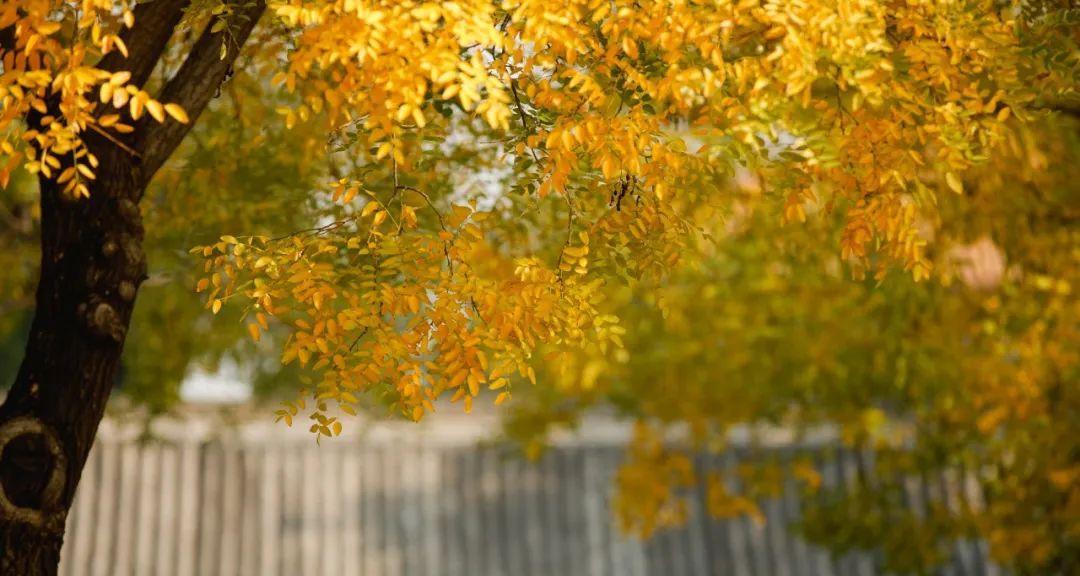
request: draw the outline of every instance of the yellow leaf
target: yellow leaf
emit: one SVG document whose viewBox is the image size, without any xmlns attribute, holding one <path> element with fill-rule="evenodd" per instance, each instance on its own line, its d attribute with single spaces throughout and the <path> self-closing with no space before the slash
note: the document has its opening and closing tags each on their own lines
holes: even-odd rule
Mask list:
<svg viewBox="0 0 1080 576">
<path fill-rule="evenodd" d="M 165 112 L 163 106 L 155 100 L 148 100 L 145 104 L 148 113 L 161 124 L 165 121 Z"/>
<path fill-rule="evenodd" d="M 129 57 L 129 52 L 127 47 L 124 41 L 118 36 L 112 36 L 112 39 L 115 44 L 117 48 L 125 58 Z"/>
<path fill-rule="evenodd" d="M 43 35 L 47 36 L 52 34 L 60 30 L 61 24 L 58 22 L 48 21 L 50 22 L 45 22 L 36 26 L 37 32 Z"/>
<path fill-rule="evenodd" d="M 222 305 L 222 301 L 219 299 L 215 299 L 212 303 L 212 312 L 213 314 L 217 314 L 221 309 Z"/>
<path fill-rule="evenodd" d="M 251 337 L 255 342 L 259 342 L 261 334 L 258 325 L 254 323 L 250 323 L 246 326 Z"/>
<path fill-rule="evenodd" d="M 164 110 L 177 121 L 183 124 L 188 124 L 190 120 L 184 109 L 180 106 L 174 103 L 164 104 Z"/>
<path fill-rule="evenodd" d="M 950 189 L 954 192 L 958 194 L 962 194 L 964 190 L 962 182 L 954 173 L 950 172 L 945 175 L 946 182 Z"/>
<path fill-rule="evenodd" d="M 130 96 L 125 89 L 110 89 L 111 95 L 112 103 L 115 108 L 120 108 L 127 104 Z M 103 87 L 102 97 L 104 102 L 105 91 Z"/>
<path fill-rule="evenodd" d="M 144 109 L 144 103 L 142 99 L 138 97 L 132 97 L 129 102 L 129 111 L 132 119 L 137 120 L 141 117 Z M 121 91 L 116 91 L 117 94 L 124 93 Z"/>
</svg>

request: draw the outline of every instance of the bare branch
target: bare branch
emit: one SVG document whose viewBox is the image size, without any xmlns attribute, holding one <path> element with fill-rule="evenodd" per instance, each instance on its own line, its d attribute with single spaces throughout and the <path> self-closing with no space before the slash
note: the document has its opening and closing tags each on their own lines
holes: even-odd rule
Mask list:
<svg viewBox="0 0 1080 576">
<path fill-rule="evenodd" d="M 135 148 L 143 156 L 143 177 L 147 182 L 181 142 L 224 80 L 231 72 L 232 65 L 266 7 L 265 0 L 232 0 L 237 10 L 228 16 L 228 25 L 224 30 L 214 31 L 215 20 L 211 20 L 191 49 L 186 59 L 173 78 L 166 83 L 157 99 L 162 102 L 179 104 L 186 110 L 191 121 L 187 124 L 171 121 L 160 124 L 145 120 L 139 130 Z M 227 41 L 226 53 L 222 54 L 222 44 Z"/>
</svg>

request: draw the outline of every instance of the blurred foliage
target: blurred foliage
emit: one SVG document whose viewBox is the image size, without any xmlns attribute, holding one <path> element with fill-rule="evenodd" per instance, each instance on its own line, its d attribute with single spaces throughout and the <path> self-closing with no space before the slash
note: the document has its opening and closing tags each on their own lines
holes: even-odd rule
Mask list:
<svg viewBox="0 0 1080 576">
<path fill-rule="evenodd" d="M 511 433 L 535 451 L 550 428 L 571 426 L 589 409 L 607 404 L 645 428 L 621 477 L 621 516 L 630 529 L 646 534 L 679 521 L 680 493 L 687 473 L 709 479 L 711 497 L 725 513 L 760 514 L 745 493 L 731 494 L 714 470 L 699 470 L 670 472 L 672 454 L 656 452 L 656 438 L 675 435 L 671 450 L 724 450 L 730 427 L 748 422 L 767 423 L 806 433 L 821 425 L 836 425 L 843 444 L 875 451 L 853 487 L 808 497 L 804 532 L 811 540 L 837 551 L 881 548 L 888 570 L 923 573 L 948 559 L 948 541 L 973 537 L 988 538 L 995 559 L 1024 573 L 1065 573 L 1080 560 L 1080 301 L 1076 297 L 1080 271 L 1080 121 L 1058 116 L 1015 127 L 990 162 L 964 174 L 964 195 L 941 196 L 930 256 L 941 275 L 935 282 L 919 283 L 896 273 L 878 281 L 850 281 L 829 242 L 820 241 L 840 229 L 832 214 L 813 211 L 805 224 L 785 225 L 750 201 L 714 222 L 714 242 L 703 242 L 697 261 L 658 282 L 623 287 L 609 304 L 626 326 L 625 349 L 607 356 L 568 356 L 537 376 L 555 387 L 530 389 L 512 407 Z M 903 496 L 906 482 L 937 473 L 954 478 L 953 494 L 937 494 L 927 515 L 919 516 Z M 975 479 L 986 503 L 958 505 L 961 472 Z M 740 191 L 735 180 L 732 195 L 759 194 L 753 179 Z"/>
</svg>

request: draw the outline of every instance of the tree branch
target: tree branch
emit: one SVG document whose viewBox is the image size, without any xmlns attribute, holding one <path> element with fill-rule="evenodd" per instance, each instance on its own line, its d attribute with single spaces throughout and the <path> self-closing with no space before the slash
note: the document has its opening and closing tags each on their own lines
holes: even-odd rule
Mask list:
<svg viewBox="0 0 1080 576">
<path fill-rule="evenodd" d="M 1032 109 L 1053 112 L 1075 118 L 1080 119 L 1080 102 L 1064 101 L 1052 101 L 1050 102 L 1036 104 L 1030 107 Z"/>
<path fill-rule="evenodd" d="M 97 67 L 110 72 L 126 70 L 132 74 L 130 84 L 140 87 L 147 81 L 165 49 L 190 0 L 155 0 L 150 2 L 140 3 L 134 9 L 134 28 L 125 28 L 119 36 L 128 49 L 128 58 L 116 49 L 103 57 Z"/>
<path fill-rule="evenodd" d="M 171 120 L 161 124 L 145 119 L 138 130 L 135 148 L 142 156 L 143 181 L 148 181 L 181 142 L 231 70 L 232 65 L 266 7 L 265 0 L 231 0 L 237 9 L 228 16 L 229 24 L 224 31 L 212 31 L 216 19 L 211 20 L 191 49 L 186 59 L 177 72 L 165 85 L 156 99 L 162 102 L 180 104 L 186 111 L 191 121 L 185 125 Z M 223 41 L 228 41 L 226 52 L 223 59 L 221 49 Z"/>
</svg>

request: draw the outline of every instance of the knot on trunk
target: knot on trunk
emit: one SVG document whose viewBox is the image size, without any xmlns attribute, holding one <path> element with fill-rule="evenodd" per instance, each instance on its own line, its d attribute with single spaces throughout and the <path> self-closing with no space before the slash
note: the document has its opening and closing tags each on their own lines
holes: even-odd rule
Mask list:
<svg viewBox="0 0 1080 576">
<path fill-rule="evenodd" d="M 126 328 L 117 311 L 107 302 L 95 298 L 87 305 L 80 305 L 79 310 L 87 327 L 92 333 L 102 337 L 109 338 L 117 342 L 122 342 L 126 332 Z"/>
<path fill-rule="evenodd" d="M 21 416 L 0 424 L 0 510 L 6 518 L 45 529 L 52 530 L 63 526 L 65 510 L 62 501 L 66 475 L 66 458 L 62 443 L 54 431 L 37 418 Z"/>
<path fill-rule="evenodd" d="M 130 226 L 134 227 L 141 226 L 141 214 L 138 205 L 130 199 L 121 197 L 118 201 L 118 211 L 122 219 L 124 219 Z"/>
<path fill-rule="evenodd" d="M 141 242 L 139 238 L 132 235 L 124 234 L 121 238 L 121 248 L 124 260 L 124 273 L 127 278 L 140 280 L 147 275 L 147 265 L 144 253 L 141 246 Z"/>
<path fill-rule="evenodd" d="M 123 300 L 130 303 L 134 301 L 136 294 L 136 285 L 132 282 L 125 280 L 120 282 L 118 289 L 118 293 Z"/>
</svg>

